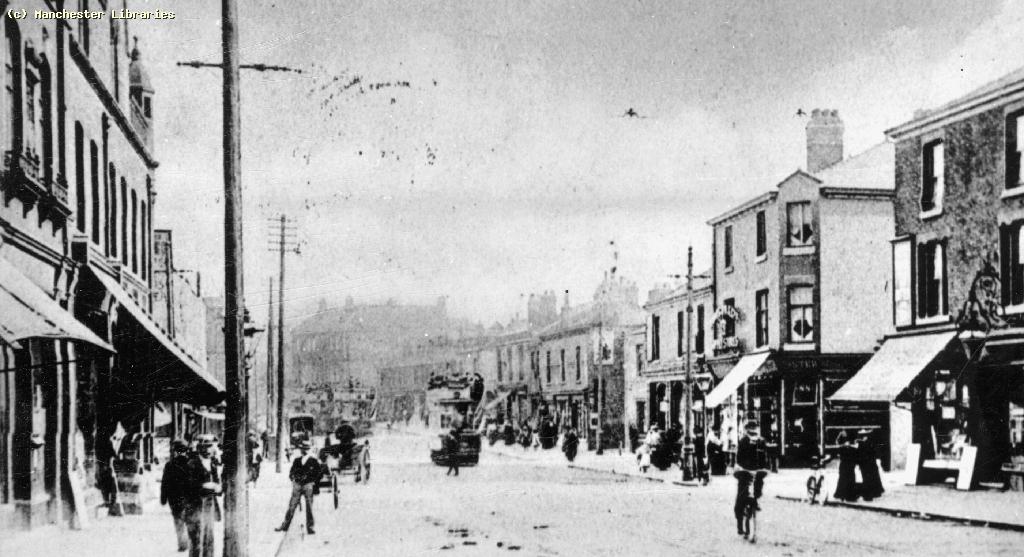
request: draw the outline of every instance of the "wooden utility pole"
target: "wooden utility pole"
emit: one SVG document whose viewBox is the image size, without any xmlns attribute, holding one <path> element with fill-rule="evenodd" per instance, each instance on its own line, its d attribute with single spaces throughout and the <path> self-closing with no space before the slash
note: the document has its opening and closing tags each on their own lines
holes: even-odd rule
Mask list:
<svg viewBox="0 0 1024 557">
<path fill-rule="evenodd" d="M 284 456 L 284 448 L 287 435 L 284 416 L 285 376 L 284 314 L 285 256 L 286 252 L 301 253 L 295 236 L 297 230 L 289 222 L 288 218 L 283 214 L 277 219 L 273 219 L 274 226 L 279 228 L 279 237 L 271 243 L 268 250 L 279 254 L 277 352 L 276 389 L 276 431 L 277 435 L 275 472 L 281 473 Z"/>
<path fill-rule="evenodd" d="M 688 246 L 688 253 L 686 287 L 686 321 L 685 334 L 686 338 L 685 365 L 684 416 L 683 461 L 682 477 L 684 481 L 692 481 L 694 474 L 694 451 L 692 417 L 692 393 L 694 384 L 691 359 L 692 353 L 691 341 L 692 311 L 693 253 L 692 246 Z"/>
<path fill-rule="evenodd" d="M 223 153 L 225 208 L 224 226 L 225 238 L 225 369 L 226 405 L 224 438 L 224 557 L 246 557 L 248 553 L 248 504 L 245 432 L 248 413 L 245 385 L 243 313 L 244 303 L 240 150 L 239 73 L 237 24 L 237 0 L 222 0 L 223 108 Z"/>
<path fill-rule="evenodd" d="M 267 345 L 266 384 L 265 402 L 266 414 L 266 426 L 268 432 L 275 430 L 274 419 L 271 412 L 274 408 L 274 383 L 274 325 L 273 312 L 274 308 L 273 301 L 273 278 L 269 277 L 268 300 Z M 265 450 L 269 450 L 269 447 L 264 447 Z"/>
</svg>

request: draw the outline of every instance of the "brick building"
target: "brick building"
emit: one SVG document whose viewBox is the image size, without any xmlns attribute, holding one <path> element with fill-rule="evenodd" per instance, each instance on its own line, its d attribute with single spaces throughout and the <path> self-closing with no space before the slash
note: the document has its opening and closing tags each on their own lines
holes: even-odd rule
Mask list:
<svg viewBox="0 0 1024 557">
<path fill-rule="evenodd" d="M 1001 466 L 1024 449 L 1024 377 L 1020 356 L 1024 341 L 1024 259 L 1020 248 L 1024 217 L 1024 180 L 1021 173 L 1022 134 L 1024 130 L 1024 70 L 1019 70 L 935 109 L 917 112 L 912 119 L 886 132 L 896 144 L 895 227 L 891 250 L 894 289 L 889 313 L 896 332 L 887 338 L 877 355 L 833 400 L 873 407 L 887 418 L 896 466 L 914 466 L 952 457 L 950 446 L 959 432 L 966 434 L 967 444 L 977 449 L 972 483 L 999 479 Z M 912 443 L 921 450 L 917 456 L 907 452 Z"/>
</svg>

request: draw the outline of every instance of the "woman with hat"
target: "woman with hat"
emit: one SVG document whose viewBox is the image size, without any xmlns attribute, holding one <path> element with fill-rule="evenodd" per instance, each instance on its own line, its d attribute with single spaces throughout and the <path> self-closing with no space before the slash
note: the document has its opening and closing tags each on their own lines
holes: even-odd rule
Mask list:
<svg viewBox="0 0 1024 557">
<path fill-rule="evenodd" d="M 838 478 L 834 494 L 834 498 L 841 501 L 854 501 L 858 498 L 855 472 L 857 464 L 856 457 L 856 448 L 845 431 L 841 431 L 838 436 L 836 442 L 839 446 L 838 451 L 839 461 Z"/>
<path fill-rule="evenodd" d="M 877 462 L 877 453 L 875 445 L 872 439 L 872 431 L 868 429 L 861 429 L 858 433 L 858 442 L 856 450 L 856 457 L 857 465 L 860 469 L 863 482 L 860 492 L 866 502 L 870 502 L 884 493 Z"/>
</svg>

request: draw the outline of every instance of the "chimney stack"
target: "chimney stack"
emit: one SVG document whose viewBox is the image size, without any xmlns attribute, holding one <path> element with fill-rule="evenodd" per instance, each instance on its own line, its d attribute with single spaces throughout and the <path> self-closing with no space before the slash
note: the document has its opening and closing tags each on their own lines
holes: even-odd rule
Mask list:
<svg viewBox="0 0 1024 557">
<path fill-rule="evenodd" d="M 812 174 L 816 173 L 843 160 L 843 141 L 844 125 L 836 109 L 813 109 L 811 118 L 806 127 L 807 157 L 807 171 Z"/>
</svg>

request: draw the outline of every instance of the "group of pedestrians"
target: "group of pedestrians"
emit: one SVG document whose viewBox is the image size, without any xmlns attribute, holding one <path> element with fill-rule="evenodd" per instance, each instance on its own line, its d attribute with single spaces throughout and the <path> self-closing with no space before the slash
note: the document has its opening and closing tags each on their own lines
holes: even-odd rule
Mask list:
<svg viewBox="0 0 1024 557">
<path fill-rule="evenodd" d="M 213 523 L 221 519 L 221 511 L 217 497 L 221 492 L 220 462 L 213 454 L 216 441 L 213 435 L 204 434 L 197 438 L 195 452 L 190 451 L 188 443 L 180 439 L 172 442 L 172 457 L 164 467 L 159 500 L 170 507 L 177 537 L 178 552 L 189 551 L 191 557 L 212 557 L 214 552 Z"/>
<path fill-rule="evenodd" d="M 855 438 L 848 436 L 845 431 L 840 433 L 837 439 L 839 464 L 838 476 L 834 498 L 838 500 L 852 502 L 860 498 L 869 502 L 881 496 L 884 492 L 877 460 L 877 450 L 871 438 L 871 430 L 861 429 Z M 857 477 L 859 471 L 860 482 Z"/>
</svg>

